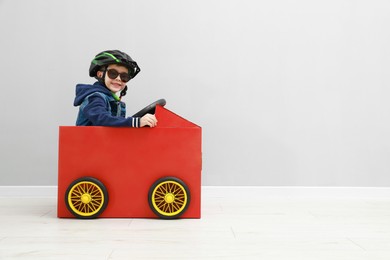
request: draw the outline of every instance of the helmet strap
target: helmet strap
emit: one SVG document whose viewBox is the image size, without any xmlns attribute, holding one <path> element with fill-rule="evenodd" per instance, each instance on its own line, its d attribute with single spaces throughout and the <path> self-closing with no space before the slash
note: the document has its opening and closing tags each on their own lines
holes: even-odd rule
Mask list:
<svg viewBox="0 0 390 260">
<path fill-rule="evenodd" d="M 104 70 L 98 70 L 103 72 L 102 77 L 95 76 L 95 77 L 98 81 L 98 82 L 102 83 L 106 88 L 105 79 L 107 68 L 104 68 Z"/>
<path fill-rule="evenodd" d="M 123 96 L 125 96 L 128 89 L 127 84 L 124 89 L 120 92 L 120 98 L 119 96 L 120 100 Z"/>
</svg>

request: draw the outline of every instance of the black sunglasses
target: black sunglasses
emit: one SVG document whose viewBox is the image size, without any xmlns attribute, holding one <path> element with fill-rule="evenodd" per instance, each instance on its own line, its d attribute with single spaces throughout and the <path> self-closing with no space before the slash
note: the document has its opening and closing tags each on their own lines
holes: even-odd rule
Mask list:
<svg viewBox="0 0 390 260">
<path fill-rule="evenodd" d="M 128 82 L 131 78 L 129 74 L 124 72 L 123 73 L 119 73 L 117 70 L 113 69 L 108 69 L 107 72 L 108 77 L 111 79 L 116 79 L 118 76 L 119 75 L 122 82 Z"/>
</svg>

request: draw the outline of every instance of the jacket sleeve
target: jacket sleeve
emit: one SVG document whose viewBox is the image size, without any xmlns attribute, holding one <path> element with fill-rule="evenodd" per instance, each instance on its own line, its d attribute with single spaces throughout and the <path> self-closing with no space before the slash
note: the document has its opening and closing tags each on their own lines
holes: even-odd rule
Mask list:
<svg viewBox="0 0 390 260">
<path fill-rule="evenodd" d="M 105 126 L 128 127 L 140 127 L 140 117 L 126 117 L 128 118 L 112 116 L 107 106 L 109 106 L 104 98 L 97 94 L 88 97 L 88 104 L 84 107 L 83 112 L 84 116 L 90 121 L 91 121 L 94 126 Z"/>
</svg>

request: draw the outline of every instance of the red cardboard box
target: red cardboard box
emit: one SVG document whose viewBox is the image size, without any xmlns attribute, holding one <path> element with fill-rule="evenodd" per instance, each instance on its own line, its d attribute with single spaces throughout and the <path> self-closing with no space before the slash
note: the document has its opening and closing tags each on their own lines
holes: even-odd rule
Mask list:
<svg viewBox="0 0 390 260">
<path fill-rule="evenodd" d="M 201 142 L 201 129 L 202 128 L 158 105 L 155 112 L 159 124 L 153 128 L 132 128 L 64 126 L 59 127 L 58 199 L 58 218 L 94 218 L 99 217 L 114 218 L 201 218 L 201 173 L 202 165 Z"/>
</svg>

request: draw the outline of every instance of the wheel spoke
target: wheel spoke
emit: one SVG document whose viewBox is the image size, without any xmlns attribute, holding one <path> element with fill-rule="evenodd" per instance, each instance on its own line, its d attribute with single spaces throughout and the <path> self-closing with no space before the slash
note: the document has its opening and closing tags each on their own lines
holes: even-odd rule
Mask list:
<svg viewBox="0 0 390 260">
<path fill-rule="evenodd" d="M 89 194 L 93 197 L 97 197 L 102 195 L 101 194 L 99 190 L 94 190 L 96 191 L 93 191 Z"/>
<path fill-rule="evenodd" d="M 185 196 L 183 195 L 178 195 L 174 197 L 178 200 L 184 200 L 185 198 Z"/>
<path fill-rule="evenodd" d="M 89 204 L 94 208 L 95 211 L 98 207 L 99 209 L 99 207 L 101 204 L 101 203 L 93 201 L 92 200 Z"/>
<path fill-rule="evenodd" d="M 94 212 L 96 210 L 91 203 L 88 203 L 87 206 L 90 211 L 88 212 Z"/>
<path fill-rule="evenodd" d="M 160 208 L 161 208 L 161 205 L 165 205 L 165 201 L 163 200 L 159 202 L 156 206 Z"/>
<path fill-rule="evenodd" d="M 177 185 L 172 193 L 174 194 L 178 194 L 181 190 L 182 189 L 178 186 Z"/>
<path fill-rule="evenodd" d="M 168 193 L 167 187 L 165 183 L 164 185 L 161 185 L 161 189 L 164 194 Z"/>
<path fill-rule="evenodd" d="M 73 203 L 73 204 L 75 208 L 79 209 L 82 203 L 81 201 L 76 201 L 74 202 Z"/>
<path fill-rule="evenodd" d="M 175 212 L 178 212 L 181 208 L 182 206 L 181 205 L 177 203 L 173 203 L 172 206 L 173 207 Z"/>
<path fill-rule="evenodd" d="M 164 204 L 163 211 L 166 212 L 170 212 L 168 211 L 169 209 L 169 204 Z"/>
<path fill-rule="evenodd" d="M 84 194 L 85 192 L 85 190 L 83 186 L 86 185 L 82 183 L 82 185 L 81 183 L 78 187 L 78 191 L 79 189 L 80 194 Z"/>
<path fill-rule="evenodd" d="M 77 187 L 73 190 L 72 194 L 74 194 L 76 196 L 81 196 L 81 192 L 80 192 L 78 187 Z"/>
<path fill-rule="evenodd" d="M 157 190 L 156 193 L 156 195 L 165 196 L 165 193 L 160 190 Z"/>
<path fill-rule="evenodd" d="M 172 183 L 168 183 L 167 186 L 168 188 L 168 192 L 171 193 L 172 193 L 172 191 L 173 187 L 174 187 Z"/>
</svg>

